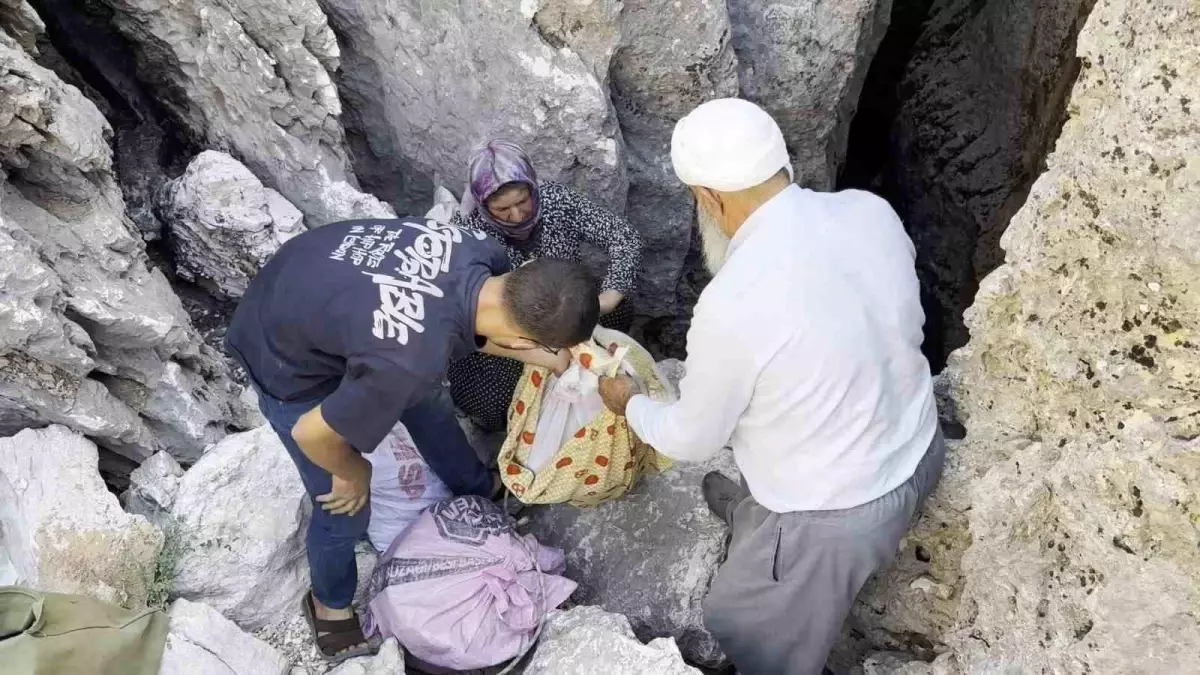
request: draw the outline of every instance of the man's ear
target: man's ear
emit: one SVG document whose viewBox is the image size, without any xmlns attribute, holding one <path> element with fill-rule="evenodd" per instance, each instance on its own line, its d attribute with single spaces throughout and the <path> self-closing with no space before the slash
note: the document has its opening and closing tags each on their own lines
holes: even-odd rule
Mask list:
<svg viewBox="0 0 1200 675">
<path fill-rule="evenodd" d="M 723 205 L 715 191 L 705 187 L 692 187 L 692 191 L 696 199 L 698 208 L 703 208 L 710 218 L 720 223 L 723 215 Z"/>
</svg>

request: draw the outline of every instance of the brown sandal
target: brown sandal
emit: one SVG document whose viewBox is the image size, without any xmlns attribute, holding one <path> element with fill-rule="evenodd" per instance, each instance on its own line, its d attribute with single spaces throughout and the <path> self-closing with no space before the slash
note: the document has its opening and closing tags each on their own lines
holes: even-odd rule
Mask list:
<svg viewBox="0 0 1200 675">
<path fill-rule="evenodd" d="M 329 664 L 337 664 L 354 657 L 373 655 L 376 650 L 363 635 L 358 617 L 342 620 L 323 620 L 316 617 L 314 601 L 310 590 L 302 600 L 302 611 L 309 625 L 317 650 Z"/>
</svg>

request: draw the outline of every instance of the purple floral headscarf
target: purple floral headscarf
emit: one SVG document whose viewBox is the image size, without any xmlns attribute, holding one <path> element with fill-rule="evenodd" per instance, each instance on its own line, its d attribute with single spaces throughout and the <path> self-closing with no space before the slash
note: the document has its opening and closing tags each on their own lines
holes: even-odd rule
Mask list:
<svg viewBox="0 0 1200 675">
<path fill-rule="evenodd" d="M 461 208 L 463 213 L 477 212 L 481 218 L 499 228 L 506 236 L 518 241 L 527 241 L 534 231 L 540 215 L 540 202 L 536 173 L 528 157 L 521 147 L 509 141 L 497 139 L 485 143 L 475 148 L 468 165 L 468 183 L 464 192 Z M 534 210 L 525 222 L 517 224 L 508 223 L 494 218 L 486 206 L 486 201 L 503 186 L 510 183 L 520 183 L 528 186 Z"/>
</svg>

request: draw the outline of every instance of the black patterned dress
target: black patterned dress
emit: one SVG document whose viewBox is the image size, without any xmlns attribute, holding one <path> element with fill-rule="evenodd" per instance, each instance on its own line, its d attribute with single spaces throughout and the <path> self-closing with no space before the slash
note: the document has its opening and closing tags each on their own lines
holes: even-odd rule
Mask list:
<svg viewBox="0 0 1200 675">
<path fill-rule="evenodd" d="M 475 213 L 456 215 L 453 224 L 488 233 L 505 245 L 514 267 L 535 258 L 548 257 L 580 260 L 580 242 L 586 241 L 598 245 L 607 252 L 610 262 L 600 289 L 620 292 L 625 298 L 613 312 L 601 318 L 601 326 L 628 332 L 632 316 L 629 298 L 634 290 L 642 252 L 641 237 L 628 221 L 574 190 L 556 182 L 544 182 L 540 185 L 541 213 L 538 227 L 528 242 L 517 242 L 506 239 L 498 228 Z M 452 363 L 447 373 L 455 405 L 487 432 L 505 428 L 508 407 L 524 365 L 516 360 L 476 353 Z"/>
</svg>

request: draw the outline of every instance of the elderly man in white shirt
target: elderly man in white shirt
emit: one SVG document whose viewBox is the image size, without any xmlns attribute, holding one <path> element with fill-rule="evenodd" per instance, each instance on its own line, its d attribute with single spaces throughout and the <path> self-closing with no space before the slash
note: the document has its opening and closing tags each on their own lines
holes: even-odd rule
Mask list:
<svg viewBox="0 0 1200 675">
<path fill-rule="evenodd" d="M 765 111 L 744 100 L 722 99 L 702 105 L 678 123 L 671 144 L 675 172 L 697 197 L 706 258 L 715 276 L 698 300 L 688 337 L 688 357 L 677 403 L 663 404 L 638 394 L 629 378 L 604 379 L 600 390 L 610 410 L 625 415 L 638 436 L 669 458 L 701 462 L 729 444 L 742 474 L 743 487 L 714 472 L 705 477 L 703 488 L 709 507 L 733 527 L 729 553 L 705 600 L 705 623 L 743 675 L 820 674 L 854 598 L 870 575 L 893 559 L 913 516 L 938 480 L 945 457 L 929 366 L 920 349 L 924 319 L 914 267 L 914 248 L 896 214 L 883 199 L 863 191 L 818 193 L 793 185 L 787 148 L 778 126 Z"/>
</svg>

